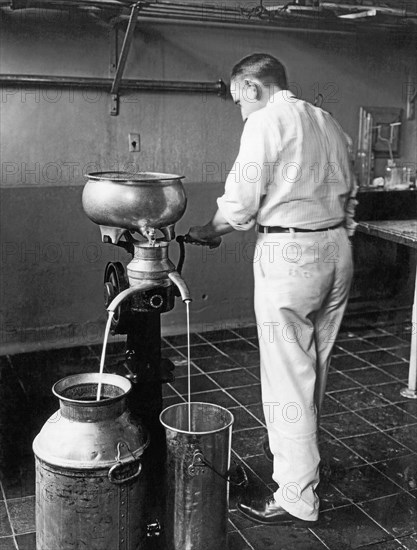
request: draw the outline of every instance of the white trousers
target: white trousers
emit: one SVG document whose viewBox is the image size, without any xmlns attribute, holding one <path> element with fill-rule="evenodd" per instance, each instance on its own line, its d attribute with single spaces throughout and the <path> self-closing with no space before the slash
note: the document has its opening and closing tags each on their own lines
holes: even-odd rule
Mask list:
<svg viewBox="0 0 417 550">
<path fill-rule="evenodd" d="M 271 451 L 274 456 L 273 480 L 280 486 L 274 496 L 278 504 L 291 514 L 305 520 L 317 520 L 320 502 L 315 492 L 319 479 L 318 420 L 321 405 L 324 395 L 332 348 L 340 326 L 347 302 L 353 270 L 351 246 L 345 229 L 341 227 L 333 230 L 308 233 L 282 233 L 258 234 L 254 258 L 255 298 L 255 309 L 260 346 L 262 398 Z"/>
</svg>

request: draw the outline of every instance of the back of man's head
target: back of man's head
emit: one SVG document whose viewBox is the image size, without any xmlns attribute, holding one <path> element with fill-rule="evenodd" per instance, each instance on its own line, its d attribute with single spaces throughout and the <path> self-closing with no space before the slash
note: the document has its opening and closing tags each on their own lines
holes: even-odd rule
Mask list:
<svg viewBox="0 0 417 550">
<path fill-rule="evenodd" d="M 277 85 L 283 90 L 288 89 L 287 77 L 285 67 L 274 57 L 265 53 L 254 53 L 244 58 L 233 67 L 231 75 L 231 80 L 235 80 L 256 78 L 266 86 L 273 85 Z"/>
</svg>

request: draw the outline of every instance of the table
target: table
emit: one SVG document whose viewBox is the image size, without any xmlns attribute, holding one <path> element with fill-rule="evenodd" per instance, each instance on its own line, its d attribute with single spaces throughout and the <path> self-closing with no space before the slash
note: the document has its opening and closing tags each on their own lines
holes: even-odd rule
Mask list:
<svg viewBox="0 0 417 550">
<path fill-rule="evenodd" d="M 379 221 L 362 221 L 358 223 L 357 231 L 373 236 L 381 238 L 416 249 L 417 249 L 417 220 L 411 220 Z M 408 387 L 401 390 L 401 395 L 408 398 L 417 399 L 417 272 L 416 274 L 414 298 L 412 313 L 412 331 L 409 370 Z"/>
</svg>

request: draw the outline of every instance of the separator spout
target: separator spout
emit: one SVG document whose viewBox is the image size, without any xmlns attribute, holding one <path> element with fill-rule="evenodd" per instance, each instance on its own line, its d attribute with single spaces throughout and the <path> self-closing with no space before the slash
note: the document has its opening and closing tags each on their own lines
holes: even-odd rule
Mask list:
<svg viewBox="0 0 417 550">
<path fill-rule="evenodd" d="M 177 271 L 173 271 L 168 274 L 168 276 L 171 280 L 177 287 L 178 288 L 183 302 L 188 302 L 192 301 L 190 294 L 190 292 L 185 282 L 181 276 Z"/>
<path fill-rule="evenodd" d="M 159 287 L 161 284 L 160 280 L 153 283 L 148 282 L 142 283 L 132 286 L 121 292 L 115 297 L 107 308 L 107 312 L 114 312 L 121 303 L 130 297 L 137 293 L 149 290 L 153 288 Z"/>
</svg>

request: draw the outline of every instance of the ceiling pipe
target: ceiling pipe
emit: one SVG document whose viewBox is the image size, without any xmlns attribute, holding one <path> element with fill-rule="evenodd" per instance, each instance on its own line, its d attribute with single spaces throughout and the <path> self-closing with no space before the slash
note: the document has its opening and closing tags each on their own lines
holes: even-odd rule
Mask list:
<svg viewBox="0 0 417 550">
<path fill-rule="evenodd" d="M 109 78 L 77 77 L 32 75 L 17 75 L 0 75 L 0 85 L 36 87 L 36 86 L 47 87 L 84 88 L 101 89 L 110 92 L 113 81 L 113 79 Z M 120 81 L 119 89 L 127 90 L 146 91 L 158 91 L 163 92 L 170 91 L 215 94 L 219 96 L 225 97 L 227 93 L 227 85 L 221 80 L 214 82 L 203 82 L 181 81 L 128 79 Z"/>
<path fill-rule="evenodd" d="M 204 14 L 210 14 L 215 22 L 222 23 L 227 17 L 236 18 L 248 17 L 252 10 L 244 7 L 212 6 L 204 4 L 189 4 L 182 2 L 159 1 L 153 2 L 143 1 L 143 9 L 149 12 L 156 10 L 159 15 L 171 16 L 173 11 L 179 12 L 183 11 L 186 16 L 199 18 L 203 9 Z M 39 0 L 38 5 L 43 7 L 58 8 L 77 7 L 111 8 L 131 11 L 132 2 L 123 0 L 46 0 L 46 2 Z M 317 21 L 317 16 L 322 9 L 333 11 L 336 18 L 338 11 L 342 10 L 353 13 L 365 8 L 362 4 L 341 4 L 334 2 L 321 2 L 319 11 L 316 6 L 302 6 L 303 13 L 310 13 Z M 374 5 L 365 7 L 375 9 L 381 14 L 389 15 L 406 19 L 411 19 L 417 17 L 417 11 L 411 11 L 407 8 L 394 8 Z M 291 15 L 291 11 L 297 12 L 297 4 L 290 4 L 274 7 L 265 8 L 269 13 L 282 12 L 286 25 L 289 18 L 296 19 L 297 14 Z M 8 6 L 12 9 L 34 8 L 33 3 L 23 0 L 0 0 L 0 5 Z M 272 17 L 271 24 L 281 23 Z M 254 19 L 250 19 L 249 25 L 256 24 Z M 266 20 L 260 20 L 262 25 Z M 164 8 L 168 9 L 164 13 Z"/>
</svg>

